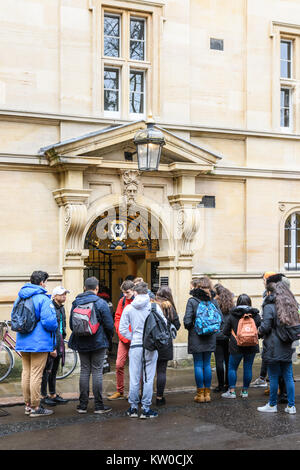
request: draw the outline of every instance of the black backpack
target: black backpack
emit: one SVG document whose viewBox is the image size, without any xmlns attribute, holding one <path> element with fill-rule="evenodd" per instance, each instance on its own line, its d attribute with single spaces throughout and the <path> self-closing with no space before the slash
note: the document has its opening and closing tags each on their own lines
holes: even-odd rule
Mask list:
<svg viewBox="0 0 300 470">
<path fill-rule="evenodd" d="M 164 349 L 168 344 L 170 340 L 171 336 L 167 324 L 158 312 L 157 312 L 155 303 L 152 303 L 150 312 L 148 316 L 145 321 L 143 333 L 143 363 L 145 374 L 145 382 L 147 382 L 146 366 L 145 355 L 145 350 L 152 351 Z"/>
<path fill-rule="evenodd" d="M 284 343 L 290 344 L 300 339 L 300 324 L 294 325 L 295 326 L 290 326 L 280 323 L 276 318 L 276 325 L 275 330 L 276 334 L 280 340 Z"/>
<path fill-rule="evenodd" d="M 33 301 L 33 297 L 28 298 L 24 299 L 19 298 L 12 311 L 11 316 L 11 328 L 12 330 L 22 334 L 26 334 L 32 332 L 36 326 L 37 322 Z"/>
</svg>

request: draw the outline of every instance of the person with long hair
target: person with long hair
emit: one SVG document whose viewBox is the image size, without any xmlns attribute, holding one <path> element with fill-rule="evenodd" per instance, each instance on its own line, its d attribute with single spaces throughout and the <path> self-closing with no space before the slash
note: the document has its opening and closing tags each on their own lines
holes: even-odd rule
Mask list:
<svg viewBox="0 0 300 470">
<path fill-rule="evenodd" d="M 256 408 L 261 412 L 277 412 L 277 397 L 279 377 L 283 376 L 286 387 L 288 403 L 284 411 L 290 414 L 296 414 L 295 399 L 295 388 L 293 376 L 292 357 L 294 350 L 291 343 L 287 343 L 282 341 L 276 332 L 276 328 L 281 325 L 294 326 L 300 324 L 297 301 L 294 296 L 285 283 L 281 281 L 280 275 L 275 275 L 268 278 L 266 287 L 268 293 L 263 305 L 263 318 L 259 330 L 259 334 L 263 339 L 263 351 L 262 356 L 267 364 L 270 387 L 270 393 L 269 402 L 264 406 Z"/>
<path fill-rule="evenodd" d="M 248 390 L 252 377 L 252 368 L 255 356 L 259 351 L 258 338 L 256 345 L 240 346 L 237 341 L 238 324 L 246 314 L 251 316 L 255 323 L 256 328 L 258 328 L 261 322 L 261 320 L 258 309 L 252 307 L 252 302 L 250 297 L 246 294 L 242 294 L 237 298 L 236 307 L 231 310 L 224 327 L 223 332 L 224 335 L 229 337 L 229 351 L 230 355 L 229 359 L 228 376 L 229 386 L 228 391 L 222 394 L 222 398 L 236 398 L 236 392 L 237 370 L 242 359 L 243 359 L 243 386 L 241 392 L 241 398 L 248 398 Z"/>
<path fill-rule="evenodd" d="M 158 352 L 157 369 L 157 377 L 156 386 L 157 390 L 156 397 L 156 405 L 159 406 L 164 405 L 166 401 L 164 396 L 164 392 L 166 383 L 166 373 L 168 361 L 173 360 L 173 336 L 174 332 L 178 331 L 181 325 L 179 319 L 176 308 L 175 306 L 171 289 L 167 285 L 159 288 L 156 294 L 156 301 L 159 305 L 163 313 L 167 320 L 167 325 L 170 332 L 170 339 L 167 346 Z"/>
<path fill-rule="evenodd" d="M 184 318 L 184 325 L 188 332 L 188 353 L 193 355 L 195 379 L 197 388 L 197 393 L 193 400 L 198 403 L 211 402 L 210 391 L 212 377 L 211 362 L 211 354 L 216 350 L 216 340 L 217 332 L 210 335 L 198 335 L 194 327 L 198 305 L 203 301 L 208 305 L 212 303 L 223 319 L 223 317 L 217 303 L 214 299 L 215 293 L 210 279 L 206 276 L 201 278 L 193 280 L 190 287 L 190 293 L 191 297 L 189 298 L 186 306 L 186 310 Z"/>
<path fill-rule="evenodd" d="M 214 353 L 215 357 L 216 365 L 216 370 L 218 382 L 218 386 L 212 391 L 217 392 L 223 392 L 227 391 L 228 387 L 228 373 L 229 351 L 229 338 L 223 334 L 222 330 L 217 334 L 216 343 L 216 349 Z M 230 310 L 234 307 L 234 294 L 230 290 L 226 288 L 222 285 L 218 283 L 214 287 L 217 295 L 215 299 L 218 303 L 219 307 L 222 312 L 225 322 Z"/>
</svg>

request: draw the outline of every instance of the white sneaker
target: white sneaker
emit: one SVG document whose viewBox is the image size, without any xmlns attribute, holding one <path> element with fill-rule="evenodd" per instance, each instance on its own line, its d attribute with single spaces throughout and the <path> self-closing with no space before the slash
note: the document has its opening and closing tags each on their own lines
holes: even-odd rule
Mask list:
<svg viewBox="0 0 300 470">
<path fill-rule="evenodd" d="M 227 398 L 232 399 L 236 398 L 236 394 L 235 390 L 234 392 L 230 392 L 229 390 L 221 395 L 223 398 Z"/>
<path fill-rule="evenodd" d="M 277 412 L 277 405 L 271 406 L 268 402 L 266 405 L 262 407 L 258 407 L 257 410 L 261 412 L 267 412 L 272 413 Z"/>
<path fill-rule="evenodd" d="M 255 381 L 250 384 L 250 387 L 267 387 L 268 385 L 266 380 L 260 378 L 260 377 L 255 380 Z"/>
<path fill-rule="evenodd" d="M 284 411 L 290 414 L 296 414 L 296 410 L 295 406 L 290 406 L 292 407 L 287 406 Z"/>
</svg>

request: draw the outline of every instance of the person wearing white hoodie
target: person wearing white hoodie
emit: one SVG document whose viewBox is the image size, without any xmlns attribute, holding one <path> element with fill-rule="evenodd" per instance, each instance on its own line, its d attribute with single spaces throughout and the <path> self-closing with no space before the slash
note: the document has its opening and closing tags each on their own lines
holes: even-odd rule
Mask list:
<svg viewBox="0 0 300 470">
<path fill-rule="evenodd" d="M 143 365 L 143 333 L 145 321 L 149 314 L 151 309 L 151 305 L 150 298 L 148 294 L 148 286 L 146 282 L 141 282 L 134 287 L 134 301 L 124 309 L 119 326 L 119 331 L 123 336 L 131 341 L 129 353 L 129 396 L 128 400 L 130 407 L 125 414 L 131 417 L 138 417 L 139 393 L 141 378 L 143 376 L 143 393 L 141 401 L 142 407 L 140 418 L 153 418 L 158 416 L 157 412 L 151 409 L 153 390 L 153 383 L 156 371 L 156 366 L 158 355 L 158 351 L 151 351 L 145 350 L 145 366 L 147 377 L 147 381 L 145 381 L 145 371 Z M 166 323 L 166 320 L 159 306 L 156 303 L 156 309 Z M 129 324 L 132 328 L 129 332 Z"/>
</svg>

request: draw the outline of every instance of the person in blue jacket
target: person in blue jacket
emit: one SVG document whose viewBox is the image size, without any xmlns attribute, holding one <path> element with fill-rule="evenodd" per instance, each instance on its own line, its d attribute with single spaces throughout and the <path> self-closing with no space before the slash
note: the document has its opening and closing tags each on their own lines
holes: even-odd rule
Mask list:
<svg viewBox="0 0 300 470">
<path fill-rule="evenodd" d="M 79 294 L 72 303 L 70 318 L 70 328 L 72 332 L 68 345 L 72 349 L 78 351 L 80 359 L 80 381 L 79 386 L 80 390 L 79 403 L 77 410 L 80 413 L 86 413 L 89 399 L 89 384 L 90 376 L 92 373 L 93 385 L 93 392 L 95 404 L 95 408 L 94 413 L 99 414 L 105 413 L 111 411 L 111 408 L 104 405 L 102 395 L 102 381 L 103 367 L 106 351 L 109 347 L 109 340 L 113 334 L 114 322 L 109 308 L 107 302 L 97 296 L 99 288 L 99 280 L 95 277 L 91 277 L 86 279 L 83 293 Z M 72 312 L 76 307 L 85 305 L 94 302 L 97 319 L 100 325 L 96 333 L 90 336 L 82 336 L 76 335 L 73 331 L 73 321 Z"/>
<path fill-rule="evenodd" d="M 32 296 L 37 323 L 32 332 L 24 334 L 17 332 L 16 337 L 16 351 L 20 351 L 22 356 L 22 388 L 25 405 L 25 414 L 31 417 L 36 417 L 45 416 L 53 413 L 53 411 L 43 408 L 40 404 L 40 393 L 43 371 L 47 362 L 48 353 L 54 351 L 56 344 L 55 334 L 57 327 L 57 322 L 55 309 L 50 296 L 46 289 L 48 274 L 42 271 L 34 271 L 31 276 L 30 282 L 25 284 L 20 290 L 13 307 L 14 308 L 20 299 L 26 299 Z"/>
</svg>

